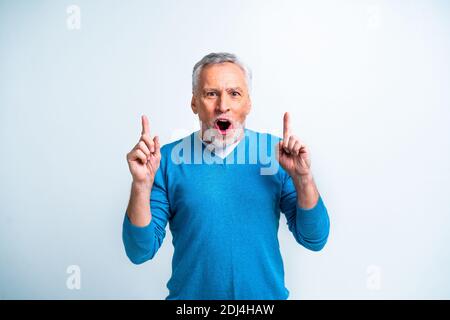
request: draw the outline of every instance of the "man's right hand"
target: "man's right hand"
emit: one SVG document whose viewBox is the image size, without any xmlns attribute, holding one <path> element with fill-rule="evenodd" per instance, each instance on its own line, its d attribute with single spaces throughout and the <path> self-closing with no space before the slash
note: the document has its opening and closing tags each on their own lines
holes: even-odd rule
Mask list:
<svg viewBox="0 0 450 320">
<path fill-rule="evenodd" d="M 156 135 L 152 140 L 150 135 L 149 122 L 146 116 L 144 115 L 141 117 L 142 121 L 142 130 L 139 142 L 136 145 L 127 155 L 127 160 L 134 184 L 150 188 L 152 187 L 155 175 L 160 165 L 161 157 L 159 139 Z"/>
</svg>

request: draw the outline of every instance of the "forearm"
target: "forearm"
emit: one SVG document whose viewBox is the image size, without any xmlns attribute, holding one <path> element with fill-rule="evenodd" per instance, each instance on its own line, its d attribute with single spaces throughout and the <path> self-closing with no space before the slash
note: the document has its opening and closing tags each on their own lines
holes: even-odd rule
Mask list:
<svg viewBox="0 0 450 320">
<path fill-rule="evenodd" d="M 151 222 L 150 200 L 150 196 L 152 185 L 140 184 L 133 182 L 131 188 L 130 198 L 129 203 L 127 209 L 127 213 L 128 217 L 133 225 L 141 227 L 147 226 Z"/>
<path fill-rule="evenodd" d="M 314 207 L 317 203 L 319 198 L 319 193 L 311 173 L 304 176 L 295 175 L 291 176 L 293 180 L 297 195 L 297 201 L 298 207 L 305 209 L 310 209 Z"/>
<path fill-rule="evenodd" d="M 327 210 L 320 196 L 314 180 L 311 175 L 307 175 L 293 179 L 297 195 L 297 207 L 295 225 L 292 229 L 296 231 L 297 241 L 310 250 L 317 251 L 321 250 L 324 246 L 326 244 L 329 232 L 329 219 Z"/>
</svg>

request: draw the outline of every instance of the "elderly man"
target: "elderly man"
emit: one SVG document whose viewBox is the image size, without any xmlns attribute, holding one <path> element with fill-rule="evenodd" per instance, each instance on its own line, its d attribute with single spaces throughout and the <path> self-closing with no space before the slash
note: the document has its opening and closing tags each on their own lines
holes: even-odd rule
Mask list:
<svg viewBox="0 0 450 320">
<path fill-rule="evenodd" d="M 151 138 L 148 119 L 142 115 L 142 133 L 139 141 L 126 157 L 132 177 L 131 194 L 123 225 L 123 239 L 127 255 L 133 263 L 139 264 L 153 258 L 163 242 L 167 222 L 173 235 L 174 252 L 171 278 L 167 284 L 169 294 L 166 299 L 287 299 L 290 291 L 285 287 L 283 264 L 277 236 L 281 211 L 286 215 L 288 226 L 298 243 L 313 251 L 320 251 L 327 241 L 330 223 L 326 208 L 312 177 L 309 151 L 305 144 L 291 132 L 289 113 L 284 114 L 283 139 L 246 129 L 245 120 L 251 109 L 251 72 L 235 55 L 227 53 L 211 53 L 199 61 L 193 68 L 191 109 L 200 119 L 200 130 L 182 139 L 161 147 L 157 136 Z M 262 173 L 268 162 L 261 154 L 265 155 L 280 165 L 276 171 Z"/>
</svg>

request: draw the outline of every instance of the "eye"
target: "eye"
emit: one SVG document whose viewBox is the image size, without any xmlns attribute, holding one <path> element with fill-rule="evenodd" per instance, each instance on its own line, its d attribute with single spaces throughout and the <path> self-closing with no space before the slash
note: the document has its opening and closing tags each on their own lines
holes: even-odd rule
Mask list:
<svg viewBox="0 0 450 320">
<path fill-rule="evenodd" d="M 240 96 L 240 93 L 236 91 L 234 91 L 230 94 L 235 97 Z"/>
<path fill-rule="evenodd" d="M 210 91 L 206 93 L 206 96 L 209 97 L 213 97 L 217 96 L 217 93 L 213 91 Z"/>
</svg>

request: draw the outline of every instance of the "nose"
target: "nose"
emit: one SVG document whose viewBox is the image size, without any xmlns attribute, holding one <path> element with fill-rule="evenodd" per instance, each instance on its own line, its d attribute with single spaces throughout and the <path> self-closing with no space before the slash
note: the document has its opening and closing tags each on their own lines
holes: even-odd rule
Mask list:
<svg viewBox="0 0 450 320">
<path fill-rule="evenodd" d="M 226 96 L 226 94 L 222 94 L 218 100 L 217 103 L 216 109 L 218 113 L 225 113 L 229 111 L 230 109 L 229 105 L 230 105 L 228 100 Z"/>
</svg>

